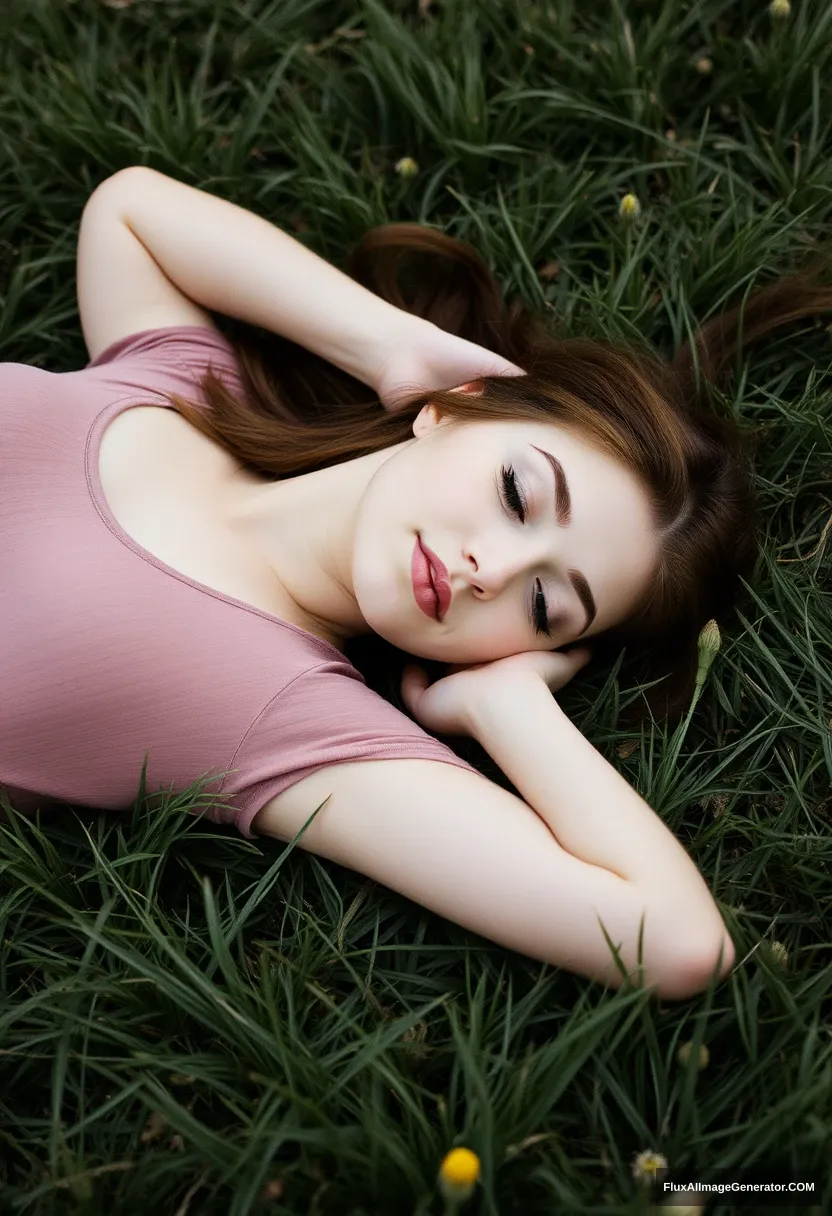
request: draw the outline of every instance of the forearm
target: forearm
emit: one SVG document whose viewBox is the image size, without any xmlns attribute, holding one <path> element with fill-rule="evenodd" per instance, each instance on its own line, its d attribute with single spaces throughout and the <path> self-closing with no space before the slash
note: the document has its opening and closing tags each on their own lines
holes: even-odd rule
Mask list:
<svg viewBox="0 0 832 1216">
<path fill-rule="evenodd" d="M 501 700 L 478 707 L 471 719 L 472 733 L 514 785 L 524 799 L 547 824 L 561 846 L 583 862 L 607 869 L 635 885 L 644 896 L 645 906 L 695 918 L 705 932 L 725 930 L 706 883 L 689 856 L 652 809 L 588 741 L 562 711 L 543 680 L 533 680 L 514 689 L 507 687 Z"/>
<path fill-rule="evenodd" d="M 393 340 L 406 341 L 407 330 L 428 324 L 376 296 L 264 218 L 211 194 L 144 167 L 131 167 L 106 180 L 107 189 L 117 184 L 120 215 L 168 277 L 186 295 L 203 308 L 255 324 L 298 343 L 374 389 L 377 360 Z"/>
</svg>

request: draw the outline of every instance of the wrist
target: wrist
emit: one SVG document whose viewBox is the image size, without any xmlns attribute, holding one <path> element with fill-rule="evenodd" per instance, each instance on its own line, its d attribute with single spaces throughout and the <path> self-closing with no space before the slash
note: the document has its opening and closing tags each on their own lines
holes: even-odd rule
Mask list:
<svg viewBox="0 0 832 1216">
<path fill-rule="evenodd" d="M 409 313 L 379 299 L 378 323 L 373 326 L 365 325 L 358 347 L 358 354 L 364 371 L 363 382 L 369 384 L 380 397 L 386 386 L 386 375 L 392 362 L 399 373 L 407 354 L 413 354 L 414 366 L 418 366 L 420 350 L 425 346 L 427 332 L 437 329 L 434 325 L 425 319 Z"/>
<path fill-rule="evenodd" d="M 391 357 L 391 352 L 417 340 L 420 318 L 413 317 L 371 293 L 354 298 L 354 311 L 341 314 L 342 322 L 322 334 L 317 352 L 333 364 L 379 393 L 385 365 Z M 355 289 L 364 293 L 365 288 Z"/>
<path fill-rule="evenodd" d="M 503 674 L 493 686 L 484 686 L 468 708 L 466 718 L 468 733 L 489 750 L 489 742 L 495 742 L 509 723 L 512 728 L 524 721 L 540 707 L 545 705 L 547 713 L 554 713 L 566 718 L 543 678 L 535 672 L 519 670 L 510 674 Z"/>
</svg>

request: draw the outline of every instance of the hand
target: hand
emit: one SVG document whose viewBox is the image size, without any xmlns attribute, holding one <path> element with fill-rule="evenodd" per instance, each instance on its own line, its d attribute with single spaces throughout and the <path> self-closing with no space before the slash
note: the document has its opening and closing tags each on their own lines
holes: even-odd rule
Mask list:
<svg viewBox="0 0 832 1216">
<path fill-rule="evenodd" d="M 406 706 L 424 728 L 435 733 L 471 735 L 475 709 L 490 699 L 504 699 L 508 692 L 532 681 L 543 680 L 553 693 L 570 681 L 591 658 L 591 648 L 584 646 L 566 653 L 559 651 L 536 651 L 524 652 L 491 662 L 478 664 L 450 666 L 448 674 L 430 685 L 424 669 L 412 664 L 406 665 L 402 674 L 401 692 Z"/>
<path fill-rule="evenodd" d="M 373 386 L 386 410 L 395 411 L 423 392 L 433 390 L 449 390 L 484 376 L 518 376 L 526 374 L 522 369 L 485 348 L 449 333 L 437 326 L 418 318 L 409 318 L 414 324 L 403 327 L 398 336 L 386 336 L 384 349 L 374 370 Z"/>
</svg>

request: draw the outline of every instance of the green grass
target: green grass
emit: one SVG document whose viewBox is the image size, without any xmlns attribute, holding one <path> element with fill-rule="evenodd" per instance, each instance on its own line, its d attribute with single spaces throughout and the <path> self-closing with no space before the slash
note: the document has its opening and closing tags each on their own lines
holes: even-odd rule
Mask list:
<svg viewBox="0 0 832 1216">
<path fill-rule="evenodd" d="M 742 360 L 721 406 L 759 429 L 757 468 L 766 524 L 765 553 L 683 738 L 656 725 L 632 739 L 616 726 L 620 706 L 640 695 L 623 668 L 590 674 L 558 698 L 591 741 L 632 782 L 689 849 L 713 888 L 739 947 L 731 979 L 693 1001 L 663 1005 L 637 991 L 615 993 L 490 945 L 353 873 L 272 841 L 252 843 L 185 813 L 201 798 L 138 795 L 133 815 L 71 812 L 0 829 L 0 1210 L 6 1214 L 437 1214 L 436 1167 L 453 1144 L 468 1144 L 482 1157 L 482 1184 L 465 1211 L 487 1214 L 638 1213 L 647 1205 L 629 1170 L 635 1153 L 653 1147 L 682 1172 L 718 1168 L 731 1178 L 766 1166 L 823 1176 L 832 1204 L 832 796 L 832 480 L 830 332 L 827 319 L 787 330 Z M 0 341 L 1 358 L 68 372 L 87 362 L 74 295 L 75 244 L 82 207 L 95 184 L 124 165 L 142 162 L 259 211 L 338 264 L 367 227 L 398 220 L 425 221 L 477 246 L 506 288 L 558 318 L 566 333 L 649 341 L 668 354 L 702 321 L 750 288 L 795 268 L 811 243 L 832 241 L 832 8 L 819 0 L 795 0 L 788 20 L 774 21 L 762 3 L 445 0 L 348 3 L 344 0 L 138 0 L 119 9 L 95 0 L 6 0 L 0 15 Z M 681 1042 L 706 1043 L 711 1060 L 703 1072 L 677 1062 Z M 616 209 L 629 189 L 643 204 L 640 222 L 625 232 Z M 408 181 L 393 166 L 406 155 L 420 167 Z M 709 1211 L 758 1211 L 755 1203 Z"/>
</svg>

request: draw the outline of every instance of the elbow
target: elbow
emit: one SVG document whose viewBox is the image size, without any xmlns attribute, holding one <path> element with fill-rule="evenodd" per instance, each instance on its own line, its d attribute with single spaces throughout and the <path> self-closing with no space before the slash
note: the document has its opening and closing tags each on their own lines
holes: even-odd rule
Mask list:
<svg viewBox="0 0 832 1216">
<path fill-rule="evenodd" d="M 100 198 L 122 187 L 125 181 L 129 183 L 129 188 L 134 187 L 138 178 L 145 178 L 156 171 L 145 166 L 139 165 L 130 165 L 118 170 L 100 182 L 90 194 L 87 200 L 87 206 L 96 197 Z"/>
<path fill-rule="evenodd" d="M 712 982 L 716 983 L 727 977 L 734 965 L 736 954 L 733 943 L 725 927 L 717 936 L 693 941 L 690 945 L 679 947 L 664 963 L 661 976 L 655 986 L 657 995 L 664 1000 L 685 1000 L 697 995 L 707 989 Z"/>
</svg>

